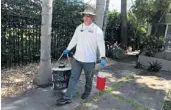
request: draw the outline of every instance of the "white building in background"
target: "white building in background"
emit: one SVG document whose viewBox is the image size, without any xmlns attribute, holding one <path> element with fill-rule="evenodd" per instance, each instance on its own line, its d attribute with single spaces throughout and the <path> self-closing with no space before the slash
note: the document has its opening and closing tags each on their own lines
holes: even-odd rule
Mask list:
<svg viewBox="0 0 171 110">
<path fill-rule="evenodd" d="M 164 35 L 166 39 L 165 41 L 166 51 L 167 51 L 171 52 L 171 13 L 167 13 L 165 16 L 165 23 L 164 24 L 166 28 L 165 27 L 165 31 Z"/>
</svg>

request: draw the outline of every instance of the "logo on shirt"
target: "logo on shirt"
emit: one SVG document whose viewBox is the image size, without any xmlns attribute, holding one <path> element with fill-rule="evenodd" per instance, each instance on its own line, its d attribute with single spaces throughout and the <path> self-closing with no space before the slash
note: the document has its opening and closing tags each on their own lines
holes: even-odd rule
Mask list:
<svg viewBox="0 0 171 110">
<path fill-rule="evenodd" d="M 84 30 L 82 29 L 79 31 L 83 32 L 87 32 L 85 31 L 92 33 L 93 33 L 93 30 L 84 29 L 86 30 Z"/>
<path fill-rule="evenodd" d="M 88 32 L 93 33 L 93 30 L 88 30 Z"/>
</svg>

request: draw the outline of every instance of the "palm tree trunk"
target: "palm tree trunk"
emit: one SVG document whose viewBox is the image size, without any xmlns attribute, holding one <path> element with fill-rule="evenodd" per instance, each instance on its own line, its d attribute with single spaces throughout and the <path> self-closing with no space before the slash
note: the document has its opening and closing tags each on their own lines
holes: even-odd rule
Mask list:
<svg viewBox="0 0 171 110">
<path fill-rule="evenodd" d="M 96 17 L 95 22 L 102 30 L 103 26 L 104 12 L 105 10 L 105 1 L 107 0 L 96 0 Z M 100 60 L 100 53 L 98 49 L 97 50 L 97 62 L 101 61 Z"/>
<path fill-rule="evenodd" d="M 52 14 L 53 0 L 43 0 L 42 9 L 42 16 L 41 33 L 41 48 L 40 65 L 40 69 L 38 74 L 35 79 L 35 83 L 40 86 L 45 86 L 50 84 L 51 82 L 51 55 L 50 57 L 51 49 L 51 30 L 52 18 Z"/>
<path fill-rule="evenodd" d="M 106 0 L 106 4 L 105 8 L 104 17 L 103 28 L 104 34 L 105 36 L 106 26 L 107 26 L 108 14 L 109 2 L 111 0 Z"/>
<path fill-rule="evenodd" d="M 96 17 L 95 21 L 98 26 L 102 29 L 103 25 L 104 14 L 105 8 L 105 1 L 107 0 L 96 0 Z"/>
<path fill-rule="evenodd" d="M 121 37 L 122 45 L 126 50 L 127 42 L 127 0 L 121 0 Z"/>
</svg>

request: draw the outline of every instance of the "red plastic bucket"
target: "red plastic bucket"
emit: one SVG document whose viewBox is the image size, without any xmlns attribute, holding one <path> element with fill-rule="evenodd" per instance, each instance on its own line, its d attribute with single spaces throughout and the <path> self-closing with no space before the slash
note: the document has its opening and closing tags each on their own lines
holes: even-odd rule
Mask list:
<svg viewBox="0 0 171 110">
<path fill-rule="evenodd" d="M 99 72 L 98 76 L 97 77 L 96 84 L 96 88 L 101 91 L 103 91 L 105 89 L 106 81 L 106 77 L 104 77 L 104 73 L 103 72 Z"/>
</svg>

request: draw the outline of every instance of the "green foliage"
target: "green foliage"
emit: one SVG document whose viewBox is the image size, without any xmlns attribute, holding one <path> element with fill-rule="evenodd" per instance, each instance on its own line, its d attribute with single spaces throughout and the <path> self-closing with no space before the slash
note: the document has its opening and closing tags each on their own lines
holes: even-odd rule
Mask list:
<svg viewBox="0 0 171 110">
<path fill-rule="evenodd" d="M 113 59 L 120 60 L 126 56 L 125 53 L 125 51 L 121 48 L 117 42 L 116 42 L 113 44 L 111 44 L 111 43 L 107 41 L 105 42 L 106 46 L 106 56 L 112 58 Z"/>
<path fill-rule="evenodd" d="M 147 26 L 148 24 L 152 24 L 152 35 L 157 37 L 157 39 L 160 35 L 161 34 L 157 34 L 158 29 L 158 25 L 161 21 L 163 18 L 165 13 L 168 12 L 169 12 L 171 4 L 171 0 L 135 0 L 135 2 L 134 4 L 129 11 L 128 16 L 128 22 L 129 20 L 128 27 L 128 35 L 130 40 L 129 41 L 131 46 L 133 46 L 133 51 L 134 49 L 138 49 L 142 50 L 144 46 L 144 44 L 143 43 L 149 38 L 150 41 L 150 38 L 148 36 L 146 40 L 146 38 L 145 34 L 147 31 Z M 136 44 L 138 45 L 133 45 Z"/>
<path fill-rule="evenodd" d="M 108 41 L 113 44 L 115 41 L 120 41 L 120 25 L 121 21 L 120 17 L 120 13 L 115 10 L 111 12 L 109 12 L 108 17 L 108 19 L 106 29 L 106 41 Z"/>
<path fill-rule="evenodd" d="M 157 59 L 156 61 L 151 63 L 150 61 L 149 63 L 149 67 L 147 69 L 148 71 L 153 72 L 157 72 L 162 68 L 162 64 L 157 62 Z"/>
<path fill-rule="evenodd" d="M 72 3 L 68 2 L 70 3 L 63 2 L 63 0 L 55 0 L 53 6 L 53 20 L 54 22 L 52 23 L 60 23 L 60 27 L 62 25 L 66 27 L 72 28 L 77 26 L 77 25 L 81 23 L 82 17 L 78 12 L 80 12 L 84 10 L 84 5 L 82 4 L 77 4 L 74 2 L 75 3 L 71 2 Z"/>
<path fill-rule="evenodd" d="M 164 99 L 164 104 L 163 105 L 162 110 L 170 110 L 171 106 L 171 99 L 166 99 L 165 101 Z"/>
<path fill-rule="evenodd" d="M 146 53 L 144 53 L 148 56 L 154 56 L 155 53 L 163 51 L 165 47 L 164 47 L 163 43 L 165 39 L 165 38 L 161 36 L 161 37 L 158 38 L 158 37 L 152 35 L 150 36 L 143 36 L 141 43 L 141 45 Z"/>
<path fill-rule="evenodd" d="M 143 66 L 139 61 L 137 62 L 136 63 L 135 68 L 140 69 L 144 68 L 143 67 Z"/>
<path fill-rule="evenodd" d="M 171 106 L 171 89 L 170 87 L 165 98 L 164 103 L 162 109 L 163 110 L 170 110 Z"/>
<path fill-rule="evenodd" d="M 142 48 L 140 46 L 141 37 L 146 33 L 147 27 L 146 25 L 138 21 L 138 20 L 135 14 L 131 12 L 129 12 L 128 15 L 128 34 L 129 40 L 128 38 L 129 43 L 130 44 L 128 45 L 133 47 L 133 50 L 138 49 Z"/>
<path fill-rule="evenodd" d="M 128 45 L 133 47 L 133 49 L 135 49 L 139 48 L 140 42 L 140 38 L 145 32 L 146 34 L 146 26 L 143 25 L 145 24 L 141 24 L 137 19 L 134 13 L 130 12 L 127 14 L 128 22 L 127 20 L 128 30 Z M 114 44 L 116 41 L 121 42 L 122 42 L 120 38 L 121 27 L 120 23 L 121 25 L 120 13 L 115 10 L 111 12 L 109 12 L 107 25 L 106 30 L 106 39 L 104 39 L 112 44 Z"/>
<path fill-rule="evenodd" d="M 171 1 L 171 0 L 136 0 L 134 5 L 133 5 L 131 9 L 132 11 L 136 16 L 139 21 L 143 23 L 148 22 L 152 22 L 153 19 L 155 19 L 159 20 L 161 16 L 161 15 L 167 11 L 168 11 Z"/>
<path fill-rule="evenodd" d="M 151 20 L 151 16 L 154 16 L 155 12 L 156 14 L 156 9 L 155 8 L 157 7 L 154 7 L 154 1 L 156 0 L 136 0 L 134 5 L 132 7 L 132 12 L 136 14 L 137 19 L 143 23 L 146 21 L 150 21 Z"/>
<path fill-rule="evenodd" d="M 24 16 L 30 17 L 34 18 L 40 16 L 41 14 L 41 0 L 2 0 L 1 3 L 1 5 L 2 11 L 1 11 L 3 16 L 6 15 Z"/>
<path fill-rule="evenodd" d="M 153 28 L 152 26 L 152 34 L 155 35 L 156 35 L 158 28 L 159 23 L 164 19 L 164 15 L 168 12 L 169 12 L 171 8 L 170 9 L 171 0 L 136 0 L 134 5 L 131 8 L 131 12 L 133 12 L 134 13 L 136 17 L 138 22 L 145 25 L 148 23 L 152 24 Z"/>
</svg>

